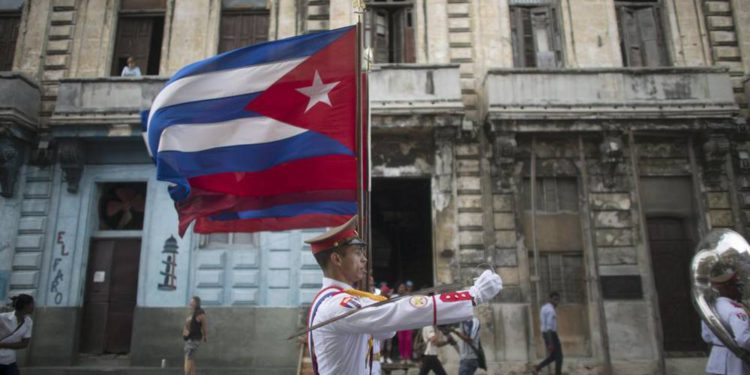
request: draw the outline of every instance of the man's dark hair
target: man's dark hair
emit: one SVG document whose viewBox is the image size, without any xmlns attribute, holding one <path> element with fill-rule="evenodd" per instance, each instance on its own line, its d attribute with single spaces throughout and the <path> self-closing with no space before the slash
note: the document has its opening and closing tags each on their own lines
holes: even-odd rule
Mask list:
<svg viewBox="0 0 750 375">
<path fill-rule="evenodd" d="M 321 269 L 325 270 L 329 264 L 330 258 L 332 254 L 336 253 L 343 257 L 346 253 L 345 251 L 348 246 L 339 246 L 333 248 L 322 251 L 313 255 L 315 259 L 321 268 Z"/>
<path fill-rule="evenodd" d="M 12 303 L 11 304 L 14 310 L 18 311 L 22 310 L 26 308 L 26 306 L 33 305 L 34 301 L 33 297 L 27 294 L 20 294 L 11 298 Z"/>
<path fill-rule="evenodd" d="M 549 298 L 551 299 L 557 297 L 558 297 L 559 299 L 560 295 L 557 291 L 553 291 L 549 294 Z"/>
</svg>

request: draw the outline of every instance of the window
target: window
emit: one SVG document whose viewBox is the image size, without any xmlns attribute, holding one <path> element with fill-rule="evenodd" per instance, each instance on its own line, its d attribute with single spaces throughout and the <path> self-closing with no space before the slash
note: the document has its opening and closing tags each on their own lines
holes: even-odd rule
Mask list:
<svg viewBox="0 0 750 375">
<path fill-rule="evenodd" d="M 536 201 L 535 210 L 539 213 L 555 213 L 563 211 L 574 212 L 578 212 L 578 197 L 577 182 L 575 178 L 556 177 L 558 178 L 536 178 Z M 531 180 L 528 178 L 524 180 L 523 198 L 526 211 L 531 209 Z"/>
<path fill-rule="evenodd" d="M 17 37 L 20 23 L 21 13 L 19 10 L 6 11 L 2 8 L 0 8 L 0 71 L 8 71 L 12 69 Z"/>
<path fill-rule="evenodd" d="M 200 238 L 200 248 L 209 249 L 224 249 L 234 247 L 241 247 L 245 249 L 254 248 L 258 248 L 260 245 L 260 237 L 259 233 L 211 233 L 213 234 L 201 235 Z"/>
<path fill-rule="evenodd" d="M 412 63 L 416 61 L 415 48 L 415 37 L 413 7 L 412 1 L 406 0 L 372 0 L 367 3 L 367 8 L 364 22 L 365 48 L 373 48 L 374 63 Z"/>
<path fill-rule="evenodd" d="M 159 71 L 164 24 L 165 0 L 122 0 L 118 22 L 115 49 L 113 58 L 111 75 L 119 76 L 126 65 L 129 55 L 134 58 L 136 66 L 140 68 L 143 75 L 158 75 Z"/>
<path fill-rule="evenodd" d="M 514 63 L 514 67 L 524 67 L 553 68 L 562 66 L 562 44 L 558 25 L 556 8 L 552 6 L 511 6 L 511 28 Z"/>
<path fill-rule="evenodd" d="M 105 183 L 100 185 L 99 210 L 99 230 L 143 230 L 147 183 Z"/>
<path fill-rule="evenodd" d="M 265 10 L 232 10 L 224 9 L 222 14 L 220 30 L 219 53 L 267 41 L 269 36 L 269 13 Z"/>
<path fill-rule="evenodd" d="M 660 9 L 658 1 L 641 1 L 639 2 L 617 2 L 618 25 L 620 36 L 620 42 L 624 65 L 633 67 L 652 66 L 663 66 L 668 65 L 661 22 Z"/>
<path fill-rule="evenodd" d="M 545 299 L 551 291 L 556 291 L 560 293 L 561 303 L 565 304 L 576 303 L 584 303 L 586 298 L 584 278 L 585 272 L 583 265 L 582 255 L 573 253 L 567 254 L 541 253 L 539 261 L 539 274 L 540 280 L 539 285 L 541 296 Z"/>
</svg>

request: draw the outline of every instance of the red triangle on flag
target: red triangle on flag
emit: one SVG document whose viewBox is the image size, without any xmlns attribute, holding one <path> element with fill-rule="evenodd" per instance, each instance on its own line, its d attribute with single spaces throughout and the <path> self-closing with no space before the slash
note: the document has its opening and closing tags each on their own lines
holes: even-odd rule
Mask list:
<svg viewBox="0 0 750 375">
<path fill-rule="evenodd" d="M 335 41 L 311 56 L 272 85 L 247 105 L 246 109 L 291 125 L 311 130 L 327 136 L 338 141 L 351 150 L 355 151 L 356 82 L 356 27 Z"/>
</svg>

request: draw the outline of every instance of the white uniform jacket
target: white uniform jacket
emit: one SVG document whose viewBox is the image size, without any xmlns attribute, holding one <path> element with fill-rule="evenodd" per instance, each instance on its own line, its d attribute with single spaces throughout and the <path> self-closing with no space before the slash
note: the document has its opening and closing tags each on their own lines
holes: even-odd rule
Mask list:
<svg viewBox="0 0 750 375">
<path fill-rule="evenodd" d="M 747 365 L 730 350 L 712 333 L 708 327 L 703 324 L 702 329 L 702 336 L 705 341 L 712 344 L 711 351 L 706 368 L 706 372 L 710 374 L 733 375 L 750 375 L 750 366 Z M 742 304 L 737 303 L 726 297 L 720 297 L 716 299 L 715 308 L 720 319 L 726 326 L 731 327 L 731 333 L 739 346 L 750 350 L 750 326 L 747 312 Z"/>
<path fill-rule="evenodd" d="M 310 332 L 308 338 L 310 353 L 316 374 L 323 375 L 367 375 L 367 366 L 368 342 L 370 338 L 380 340 L 393 337 L 396 331 L 419 328 L 423 326 L 454 323 L 469 319 L 473 316 L 473 306 L 470 294 L 466 292 L 457 292 L 430 296 L 413 296 L 403 298 L 395 302 L 364 310 L 345 318 Z M 313 301 L 308 319 L 309 326 L 325 321 L 345 312 L 375 303 L 372 299 L 353 296 L 345 293 L 345 289 L 353 289 L 350 285 L 324 277 L 322 289 Z"/>
</svg>

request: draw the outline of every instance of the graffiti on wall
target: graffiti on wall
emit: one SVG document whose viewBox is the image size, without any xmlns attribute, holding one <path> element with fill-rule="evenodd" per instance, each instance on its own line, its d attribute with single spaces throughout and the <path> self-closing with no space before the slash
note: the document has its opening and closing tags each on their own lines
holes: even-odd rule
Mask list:
<svg viewBox="0 0 750 375">
<path fill-rule="evenodd" d="M 49 290 L 52 295 L 55 305 L 60 305 L 63 301 L 62 284 L 65 278 L 62 268 L 60 265 L 63 261 L 63 257 L 67 257 L 70 253 L 66 248 L 65 237 L 66 231 L 57 231 L 56 242 L 60 249 L 59 256 L 56 256 L 53 260 L 52 274 L 54 275 L 51 282 L 50 290 Z"/>
<path fill-rule="evenodd" d="M 166 259 L 162 260 L 162 264 L 164 264 L 164 270 L 159 273 L 164 277 L 164 278 L 162 283 L 158 284 L 158 290 L 173 291 L 177 289 L 175 283 L 177 278 L 175 273 L 178 250 L 177 240 L 171 235 L 165 242 L 162 252 L 162 254 L 166 254 Z"/>
</svg>

